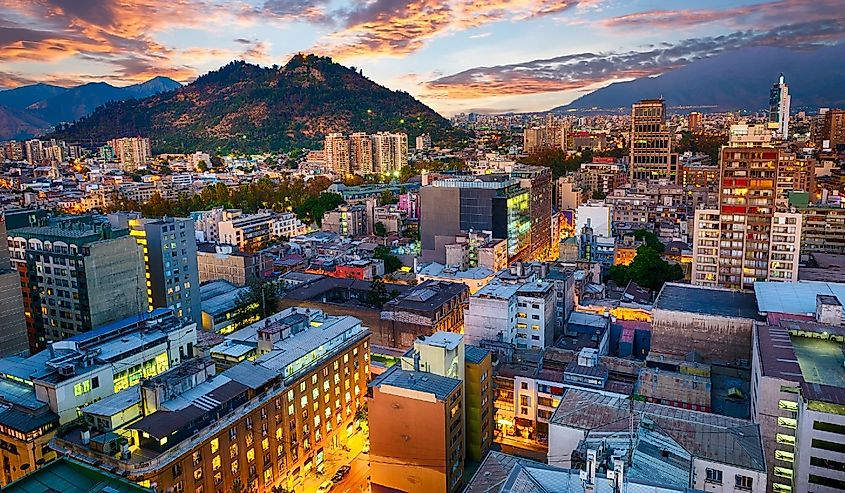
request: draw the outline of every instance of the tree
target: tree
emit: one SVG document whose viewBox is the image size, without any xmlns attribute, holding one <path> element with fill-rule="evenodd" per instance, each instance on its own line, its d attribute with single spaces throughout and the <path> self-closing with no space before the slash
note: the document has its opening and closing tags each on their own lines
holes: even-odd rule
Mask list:
<svg viewBox="0 0 845 493">
<path fill-rule="evenodd" d="M 222 158 L 218 155 L 214 155 L 216 156 L 211 157 L 211 165 L 212 165 L 214 169 L 220 169 L 224 167 L 224 163 Z"/>
<path fill-rule="evenodd" d="M 376 247 L 373 253 L 373 258 L 383 260 L 385 268 L 385 273 L 389 274 L 397 270 L 403 265 L 399 258 L 392 254 L 390 248 L 383 245 L 381 245 Z"/>
<path fill-rule="evenodd" d="M 297 207 L 295 209 L 298 218 L 302 221 L 308 224 L 315 223 L 318 225 L 322 225 L 322 219 L 325 213 L 336 208 L 344 202 L 343 197 L 335 193 L 323 193 L 318 196 L 309 198 Z"/>
<path fill-rule="evenodd" d="M 389 294 L 385 285 L 381 277 L 376 276 L 371 283 L 370 289 L 368 293 L 368 300 L 369 304 L 378 308 L 381 309 L 383 306 L 390 298 Z"/>
<path fill-rule="evenodd" d="M 633 260 L 628 266 L 614 265 L 609 270 L 608 277 L 621 286 L 627 285 L 630 280 L 643 287 L 654 290 L 659 290 L 665 282 L 680 280 L 684 277 L 683 269 L 677 263 L 670 263 L 663 259 L 657 251 L 647 245 L 642 245 L 637 249 L 637 253 Z"/>
<path fill-rule="evenodd" d="M 388 236 L 387 235 L 387 231 L 386 226 L 381 221 L 375 223 L 373 228 L 374 232 L 377 236 L 384 237 Z"/>
<path fill-rule="evenodd" d="M 276 304 L 280 291 L 279 286 L 275 282 L 263 279 L 252 281 L 246 291 L 240 293 L 236 299 L 235 318 L 234 323 L 237 327 L 241 327 L 256 321 L 267 317 L 276 312 Z"/>
<path fill-rule="evenodd" d="M 653 232 L 643 229 L 638 230 L 634 231 L 634 235 L 635 239 L 639 241 L 643 241 L 645 245 L 656 251 L 658 253 L 663 253 L 665 249 L 665 246 Z"/>
<path fill-rule="evenodd" d="M 380 193 L 379 199 L 379 204 L 383 206 L 386 205 L 394 204 L 398 203 L 398 199 L 391 190 L 385 190 Z"/>
<path fill-rule="evenodd" d="M 201 172 L 207 172 L 209 168 L 208 163 L 205 162 L 207 161 L 202 160 L 200 161 L 199 161 L 197 165 L 197 169 Z"/>
</svg>

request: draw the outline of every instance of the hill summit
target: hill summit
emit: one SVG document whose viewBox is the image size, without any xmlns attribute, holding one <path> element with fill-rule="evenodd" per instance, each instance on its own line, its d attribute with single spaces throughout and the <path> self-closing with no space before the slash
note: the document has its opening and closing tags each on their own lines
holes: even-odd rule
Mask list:
<svg viewBox="0 0 845 493">
<path fill-rule="evenodd" d="M 190 152 L 194 150 L 254 152 L 289 149 L 317 144 L 328 132 L 405 131 L 412 137 L 426 132 L 439 137 L 452 130 L 447 120 L 405 92 L 389 90 L 364 77 L 359 71 L 333 62 L 330 58 L 302 54 L 292 57 L 284 67 L 263 67 L 241 61 L 234 61 L 174 91 L 154 95 L 148 98 L 109 103 L 74 124 L 59 128 L 53 136 L 70 141 L 101 142 L 111 138 L 130 135 L 150 136 L 158 152 Z"/>
</svg>

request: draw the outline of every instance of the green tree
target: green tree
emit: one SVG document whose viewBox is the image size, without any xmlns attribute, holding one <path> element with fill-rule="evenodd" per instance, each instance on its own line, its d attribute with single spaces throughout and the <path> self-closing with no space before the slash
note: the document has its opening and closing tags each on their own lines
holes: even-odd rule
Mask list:
<svg viewBox="0 0 845 493">
<path fill-rule="evenodd" d="M 344 202 L 343 198 L 340 194 L 326 192 L 314 197 L 314 196 L 307 199 L 295 209 L 298 218 L 308 224 L 315 223 L 318 225 L 322 225 L 322 219 L 325 213 L 336 208 Z"/>
<path fill-rule="evenodd" d="M 608 277 L 621 286 L 627 285 L 631 280 L 639 285 L 654 290 L 659 290 L 664 283 L 683 279 L 684 275 L 681 266 L 675 263 L 670 263 L 663 259 L 657 251 L 646 245 L 637 248 L 637 254 L 633 260 L 628 266 L 616 265 L 612 266 L 608 273 Z"/>
<path fill-rule="evenodd" d="M 381 206 L 387 205 L 394 204 L 398 203 L 398 199 L 391 190 L 384 190 L 380 195 L 378 201 Z"/>
<path fill-rule="evenodd" d="M 200 161 L 199 161 L 197 165 L 197 169 L 201 172 L 207 172 L 209 168 L 208 163 L 205 162 L 207 161 L 202 160 Z"/>
<path fill-rule="evenodd" d="M 377 236 L 384 237 L 388 236 L 387 235 L 387 231 L 386 226 L 381 221 L 375 223 L 373 228 L 374 232 Z"/>
<path fill-rule="evenodd" d="M 392 254 L 390 248 L 383 245 L 379 245 L 374 249 L 373 258 L 383 260 L 385 267 L 385 273 L 388 274 L 392 273 L 399 269 L 402 265 L 401 260 L 396 256 Z"/>
<path fill-rule="evenodd" d="M 368 293 L 368 303 L 371 305 L 381 309 L 386 302 L 391 298 L 381 277 L 376 276 L 371 283 L 370 289 Z"/>
<path fill-rule="evenodd" d="M 634 231 L 634 235 L 635 239 L 639 241 L 643 241 L 645 245 L 656 251 L 658 253 L 663 253 L 665 249 L 665 246 L 653 232 L 643 229 L 638 230 Z"/>
<path fill-rule="evenodd" d="M 276 312 L 276 306 L 280 293 L 280 289 L 278 284 L 272 281 L 263 279 L 259 279 L 250 283 L 247 290 L 239 294 L 236 300 L 235 316 L 234 323 L 237 327 L 241 327 L 245 325 L 267 317 Z"/>
</svg>

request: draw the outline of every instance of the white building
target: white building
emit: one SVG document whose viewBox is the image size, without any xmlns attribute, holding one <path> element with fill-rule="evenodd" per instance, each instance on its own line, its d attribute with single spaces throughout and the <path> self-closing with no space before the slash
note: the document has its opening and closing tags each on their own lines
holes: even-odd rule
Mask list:
<svg viewBox="0 0 845 493">
<path fill-rule="evenodd" d="M 768 128 L 774 131 L 781 138 L 785 140 L 789 138 L 789 129 L 790 113 L 791 97 L 783 74 L 780 74 L 778 82 L 773 85 L 770 91 Z"/>
<path fill-rule="evenodd" d="M 603 202 L 593 201 L 589 201 L 588 203 L 578 206 L 576 213 L 576 235 L 579 235 L 585 226 L 589 225 L 593 230 L 593 234 L 599 237 L 610 238 L 612 229 L 612 206 L 608 205 Z"/>
<path fill-rule="evenodd" d="M 478 345 L 483 340 L 506 342 L 514 345 L 518 348 L 542 349 L 554 342 L 556 312 L 554 284 L 544 281 L 538 281 L 516 284 L 508 284 L 494 280 L 471 296 L 469 306 L 465 311 L 464 331 L 469 343 Z"/>
</svg>

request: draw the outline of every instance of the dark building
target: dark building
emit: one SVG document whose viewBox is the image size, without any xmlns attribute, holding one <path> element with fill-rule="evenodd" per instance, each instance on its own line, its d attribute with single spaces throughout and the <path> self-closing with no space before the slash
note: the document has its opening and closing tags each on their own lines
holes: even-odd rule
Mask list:
<svg viewBox="0 0 845 493">
<path fill-rule="evenodd" d="M 424 261 L 445 262 L 445 246 L 454 243 L 455 237 L 462 232 L 477 231 L 491 231 L 493 238 L 506 240 L 509 260 L 523 259 L 530 251 L 532 222 L 530 212 L 530 190 L 522 187 L 519 180 L 503 174 L 478 177 L 466 177 L 438 180 L 420 190 L 421 217 L 420 222 L 420 236 L 422 244 L 422 256 Z"/>
<path fill-rule="evenodd" d="M 824 115 L 824 120 L 821 134 L 822 146 L 833 150 L 838 150 L 845 147 L 845 109 L 833 109 L 828 111 Z M 824 146 L 824 141 L 827 141 L 827 145 Z"/>
<path fill-rule="evenodd" d="M 463 331 L 464 320 L 463 311 L 469 297 L 469 289 L 465 284 L 430 280 L 419 284 L 412 289 L 385 304 L 380 315 L 382 324 L 380 328 L 374 331 L 374 337 L 392 347 L 404 348 L 413 346 L 413 342 L 419 335 L 428 336 L 441 331 L 459 333 Z"/>
<path fill-rule="evenodd" d="M 677 180 L 678 164 L 677 154 L 672 154 L 672 134 L 666 123 L 666 113 L 665 102 L 661 99 L 646 99 L 634 104 L 632 108 L 631 126 L 630 167 L 631 181 L 648 180 L 655 180 L 666 178 L 673 182 Z"/>
<path fill-rule="evenodd" d="M 548 260 L 551 252 L 552 180 L 551 168 L 536 166 L 528 166 L 520 165 L 514 166 L 511 176 L 520 180 L 520 187 L 529 190 L 530 197 L 529 204 L 529 214 L 531 221 L 529 249 L 524 258 L 532 260 Z"/>
<path fill-rule="evenodd" d="M 9 250 L 6 238 L 6 227 L 4 217 L 0 214 L 0 356 L 5 356 L 22 352 L 29 349 L 21 288 L 21 281 L 17 271 L 11 267 Z"/>
</svg>

